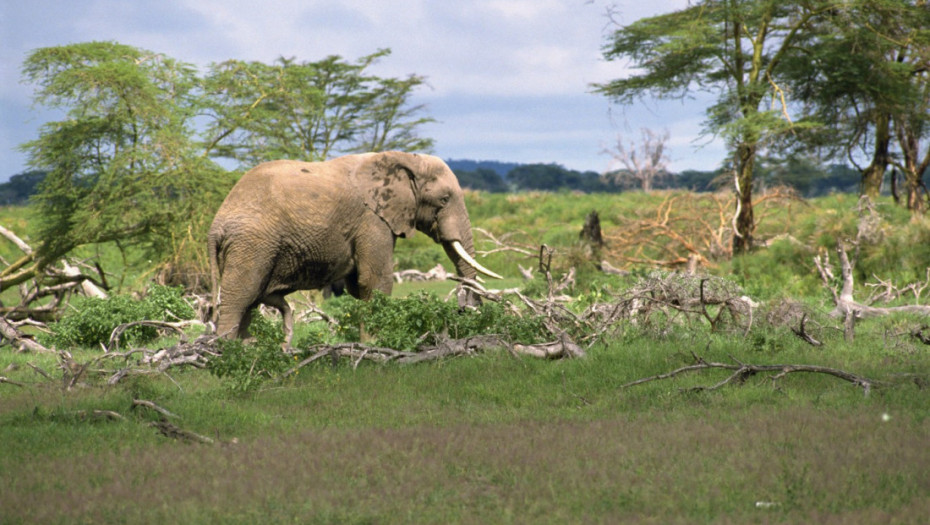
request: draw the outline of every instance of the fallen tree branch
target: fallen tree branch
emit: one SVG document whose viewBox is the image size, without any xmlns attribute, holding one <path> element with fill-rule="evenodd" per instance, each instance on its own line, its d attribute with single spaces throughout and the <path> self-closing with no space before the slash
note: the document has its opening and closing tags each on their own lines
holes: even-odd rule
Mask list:
<svg viewBox="0 0 930 525">
<path fill-rule="evenodd" d="M 184 441 L 206 444 L 214 444 L 214 439 L 191 431 L 185 430 L 165 420 L 155 421 L 149 424 L 154 427 L 162 434 L 167 437 Z"/>
<path fill-rule="evenodd" d="M 852 324 L 853 320 L 868 317 L 888 315 L 898 313 L 911 313 L 923 315 L 930 315 L 930 305 L 920 305 L 916 304 L 885 307 L 877 307 L 857 302 L 853 296 L 854 284 L 853 270 L 855 263 L 855 257 L 851 260 L 843 243 L 838 243 L 836 250 L 840 263 L 841 278 L 840 291 L 832 284 L 835 279 L 834 272 L 826 255 L 814 257 L 814 261 L 824 285 L 832 294 L 835 306 L 830 316 L 846 318 L 848 324 Z"/>
<path fill-rule="evenodd" d="M 30 352 L 53 353 L 54 351 L 37 342 L 30 336 L 23 333 L 5 318 L 0 318 L 0 338 L 7 340 L 19 352 L 29 351 Z"/>
<path fill-rule="evenodd" d="M 870 379 L 838 369 L 817 365 L 789 364 L 758 365 L 742 363 L 734 359 L 735 364 L 714 362 L 708 362 L 694 354 L 695 364 L 684 366 L 669 372 L 636 380 L 619 386 L 623 389 L 653 381 L 666 379 L 690 372 L 711 369 L 722 369 L 734 371 L 729 377 L 711 386 L 698 386 L 685 390 L 715 390 L 732 383 L 742 383 L 749 377 L 759 373 L 778 372 L 771 377 L 773 383 L 791 373 L 802 372 L 827 374 L 849 382 L 863 389 L 864 395 L 868 396 L 876 382 Z"/>
<path fill-rule="evenodd" d="M 4 376 L 0 376 L 0 384 L 5 384 L 3 383 L 9 384 L 20 387 L 25 387 L 25 385 L 21 383 L 11 380 Z"/>
<path fill-rule="evenodd" d="M 158 405 L 153 402 L 148 400 L 138 399 L 133 399 L 132 404 L 132 410 L 134 410 L 138 407 L 142 407 L 150 409 L 155 411 L 161 414 L 165 417 L 175 418 L 179 418 L 181 417 Z"/>
<path fill-rule="evenodd" d="M 481 335 L 457 339 L 444 339 L 435 344 L 420 346 L 415 352 L 398 350 L 359 343 L 326 344 L 313 346 L 308 349 L 312 354 L 281 374 L 277 379 L 282 380 L 290 376 L 305 366 L 322 358 L 329 357 L 334 360 L 341 358 L 350 358 L 356 367 L 361 360 L 370 360 L 379 363 L 395 362 L 405 364 L 410 364 L 452 357 L 467 356 L 494 350 L 507 350 L 514 354 L 549 359 L 581 357 L 585 356 L 585 351 L 564 334 L 559 340 L 547 343 L 522 345 L 511 343 L 497 335 Z"/>
<path fill-rule="evenodd" d="M 202 322 L 194 320 L 175 322 L 148 320 L 141 320 L 118 325 L 111 333 L 111 335 L 106 346 L 106 353 L 114 352 L 119 349 L 119 342 L 120 338 L 125 331 L 131 328 L 139 326 L 147 326 L 156 328 L 170 330 L 181 336 L 184 340 L 184 329 L 194 325 L 202 325 Z"/>
<path fill-rule="evenodd" d="M 806 331 L 806 326 L 807 314 L 803 313 L 801 319 L 799 328 L 789 327 L 792 332 L 798 337 L 809 344 L 813 346 L 822 346 L 823 343 L 816 339 L 812 336 Z"/>
</svg>

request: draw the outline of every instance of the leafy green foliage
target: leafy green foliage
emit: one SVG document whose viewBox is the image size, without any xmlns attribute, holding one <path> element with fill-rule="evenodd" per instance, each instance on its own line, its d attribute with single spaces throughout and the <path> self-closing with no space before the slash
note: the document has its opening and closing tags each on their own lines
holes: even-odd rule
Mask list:
<svg viewBox="0 0 930 525">
<path fill-rule="evenodd" d="M 754 167 L 757 153 L 797 128 L 809 128 L 811 122 L 793 122 L 788 113 L 790 108 L 776 82 L 789 55 L 805 55 L 797 42 L 810 33 L 814 21 L 825 14 L 824 3 L 771 0 L 744 2 L 705 0 L 673 12 L 639 20 L 616 30 L 609 38 L 603 53 L 608 60 L 629 60 L 636 73 L 595 87 L 599 92 L 622 104 L 647 95 L 663 98 L 683 97 L 694 91 L 719 89 L 719 98 L 708 110 L 709 131 L 722 135 L 732 149 L 741 210 L 735 221 L 733 244 L 735 253 L 745 253 L 752 247 L 755 224 L 752 207 Z M 767 108 L 766 100 L 781 101 L 781 107 L 775 104 Z"/>
<path fill-rule="evenodd" d="M 220 340 L 220 346 L 222 353 L 220 357 L 211 360 L 208 366 L 212 374 L 227 381 L 229 389 L 238 393 L 248 393 L 254 391 L 266 381 L 276 376 L 295 364 L 292 359 L 282 351 L 283 335 L 280 327 L 261 316 L 256 314 L 250 326 L 250 331 L 255 338 L 253 342 L 247 343 L 240 340 Z"/>
<path fill-rule="evenodd" d="M 371 301 L 344 301 L 341 307 L 342 312 L 337 314 L 343 335 L 348 338 L 356 338 L 362 328 L 374 338 L 375 344 L 401 350 L 415 350 L 419 345 L 436 343 L 445 337 L 457 339 L 482 334 L 498 334 L 514 342 L 533 343 L 542 341 L 547 335 L 541 319 L 529 315 L 515 316 L 499 303 L 486 302 L 476 309 L 460 309 L 454 300 L 444 301 L 433 294 L 423 292 L 403 298 L 393 298 L 377 292 Z"/>
<path fill-rule="evenodd" d="M 94 347 L 107 344 L 113 330 L 119 325 L 135 321 L 148 320 L 174 321 L 193 318 L 195 313 L 192 307 L 182 297 L 183 288 L 177 287 L 168 287 L 155 284 L 151 287 L 144 298 L 137 300 L 127 295 L 117 295 L 104 299 L 84 297 L 77 297 L 71 303 L 73 308 L 59 321 L 50 325 L 52 333 L 47 336 L 48 342 L 60 348 L 67 348 L 75 346 Z M 145 326 L 138 326 L 127 329 L 123 334 L 121 340 L 127 344 L 143 344 L 157 338 L 158 334 L 156 328 Z"/>
<path fill-rule="evenodd" d="M 176 247 L 171 241 L 183 233 L 194 216 L 210 214 L 225 192 L 215 184 L 219 167 L 197 155 L 192 121 L 198 110 L 195 95 L 197 81 L 193 66 L 149 51 L 111 42 L 93 42 L 34 50 L 23 64 L 24 79 L 37 86 L 35 102 L 66 110 L 66 120 L 44 124 L 40 137 L 23 145 L 33 166 L 48 172 L 35 199 L 39 213 L 39 258 L 44 265 L 82 245 L 111 241 L 148 246 L 156 256 L 163 256 Z"/>
<path fill-rule="evenodd" d="M 323 160 L 341 153 L 392 150 L 429 150 L 433 141 L 418 136 L 415 129 L 433 119 L 418 116 L 424 107 L 408 105 L 411 92 L 425 81 L 415 74 L 403 79 L 376 77 L 366 71 L 379 59 L 389 54 L 390 50 L 382 50 L 351 63 L 338 56 L 331 56 L 315 62 L 300 62 L 282 57 L 272 64 L 232 60 L 212 65 L 204 83 L 209 109 L 214 118 L 208 130 L 207 151 L 211 156 L 235 159 L 245 168 L 260 162 L 285 158 L 312 161 Z"/>
</svg>

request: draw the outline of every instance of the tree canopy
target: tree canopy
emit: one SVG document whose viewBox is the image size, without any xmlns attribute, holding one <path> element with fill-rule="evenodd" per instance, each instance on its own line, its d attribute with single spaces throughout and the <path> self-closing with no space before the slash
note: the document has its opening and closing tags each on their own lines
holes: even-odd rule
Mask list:
<svg viewBox="0 0 930 525">
<path fill-rule="evenodd" d="M 373 63 L 389 54 L 389 50 L 382 50 L 351 63 L 338 56 L 331 56 L 315 62 L 301 62 L 283 57 L 270 64 L 232 60 L 212 65 L 204 80 L 205 103 L 212 120 L 208 129 L 206 149 L 212 157 L 235 159 L 247 167 L 263 161 L 284 158 L 312 161 L 325 159 L 335 155 L 366 151 L 405 150 L 428 151 L 432 146 L 432 140 L 418 135 L 417 128 L 433 119 L 419 115 L 424 109 L 422 105 L 412 106 L 408 104 L 411 93 L 425 81 L 423 77 L 412 75 L 406 78 L 381 78 L 366 72 Z"/>
<path fill-rule="evenodd" d="M 29 55 L 23 66 L 24 79 L 36 85 L 35 102 L 65 110 L 66 120 L 45 123 L 38 138 L 23 145 L 34 167 L 48 172 L 35 199 L 39 226 L 39 267 L 80 245 L 117 240 L 124 243 L 144 243 L 157 251 L 164 251 L 180 224 L 189 221 L 204 203 L 217 202 L 219 168 L 199 156 L 192 120 L 196 113 L 197 78 L 193 66 L 153 52 L 111 42 L 95 42 L 35 50 Z"/>
</svg>

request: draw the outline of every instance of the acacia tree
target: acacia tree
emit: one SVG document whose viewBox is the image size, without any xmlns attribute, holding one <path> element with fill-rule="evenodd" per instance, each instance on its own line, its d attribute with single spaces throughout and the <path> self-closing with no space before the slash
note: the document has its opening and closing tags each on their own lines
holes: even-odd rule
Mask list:
<svg viewBox="0 0 930 525">
<path fill-rule="evenodd" d="M 234 60 L 212 65 L 205 79 L 205 90 L 212 119 L 205 148 L 211 156 L 233 158 L 246 167 L 262 161 L 284 158 L 308 160 L 324 160 L 332 155 L 359 151 L 406 150 L 429 150 L 433 140 L 417 136 L 417 128 L 433 119 L 418 116 L 424 106 L 409 106 L 409 97 L 425 80 L 413 74 L 405 79 L 382 78 L 367 73 L 368 68 L 378 59 L 390 53 L 383 50 L 350 63 L 337 56 L 331 56 L 317 62 L 299 62 L 294 59 L 280 58 L 272 64 Z"/>
<path fill-rule="evenodd" d="M 878 197 L 888 166 L 895 165 L 904 173 L 908 207 L 918 213 L 922 207 L 921 192 L 921 175 L 930 159 L 919 147 L 920 139 L 928 134 L 927 123 L 930 102 L 928 88 L 928 71 L 930 67 L 930 11 L 925 1 L 877 0 L 850 1 L 822 18 L 798 45 L 805 52 L 788 57 L 783 72 L 793 97 L 803 105 L 807 117 L 820 125 L 799 136 L 802 147 L 815 148 L 826 156 L 852 162 L 861 172 L 861 194 Z"/>
<path fill-rule="evenodd" d="M 800 52 L 794 45 L 816 19 L 835 7 L 834 2 L 794 0 L 706 0 L 693 3 L 680 11 L 639 20 L 614 31 L 603 50 L 606 59 L 626 61 L 633 71 L 626 77 L 595 86 L 596 90 L 618 103 L 628 104 L 641 97 L 682 98 L 695 91 L 710 91 L 718 96 L 717 103 L 709 110 L 708 131 L 722 134 L 733 152 L 734 180 L 738 196 L 734 223 L 733 254 L 745 252 L 752 247 L 755 224 L 752 205 L 753 173 L 756 158 L 761 149 L 795 126 L 789 117 L 788 104 L 779 85 L 782 64 L 788 56 Z"/>
<path fill-rule="evenodd" d="M 35 199 L 39 241 L 33 270 L 39 270 L 80 245 L 116 241 L 123 247 L 140 243 L 160 256 L 177 248 L 176 241 L 194 216 L 203 215 L 211 202 L 219 203 L 222 191 L 217 188 L 219 168 L 199 155 L 191 123 L 197 109 L 195 94 L 197 78 L 193 67 L 160 54 L 112 42 L 94 42 L 38 49 L 29 54 L 23 65 L 23 79 L 36 85 L 35 103 L 64 110 L 65 119 L 44 124 L 38 138 L 22 145 L 33 167 L 48 172 Z M 18 275 L 29 279 L 28 272 Z"/>
</svg>

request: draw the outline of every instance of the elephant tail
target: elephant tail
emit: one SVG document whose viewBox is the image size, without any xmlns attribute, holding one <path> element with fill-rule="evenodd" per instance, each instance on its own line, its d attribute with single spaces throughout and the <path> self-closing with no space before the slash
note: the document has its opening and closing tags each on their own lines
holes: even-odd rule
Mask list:
<svg viewBox="0 0 930 525">
<path fill-rule="evenodd" d="M 212 307 L 207 320 L 212 323 L 215 329 L 218 319 L 220 295 L 219 275 L 221 271 L 218 264 L 219 254 L 218 252 L 221 248 L 222 241 L 220 232 L 210 230 L 208 237 L 208 254 L 210 270 L 212 301 Z"/>
</svg>

